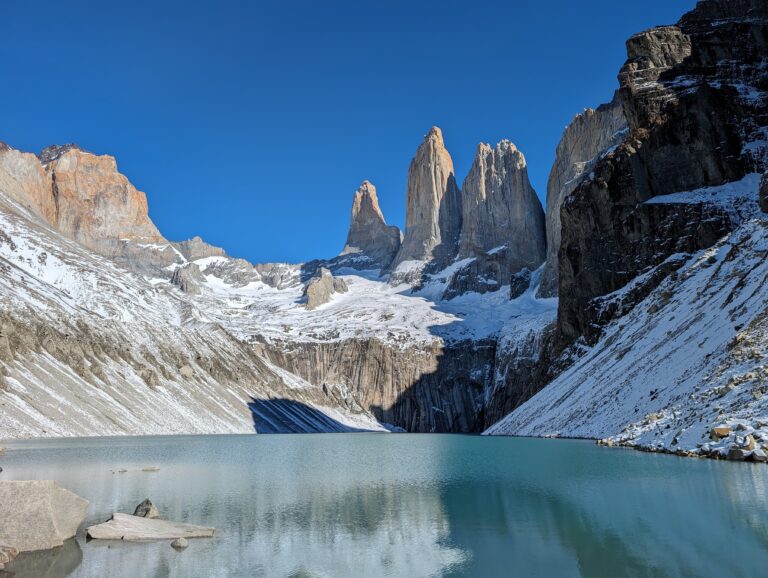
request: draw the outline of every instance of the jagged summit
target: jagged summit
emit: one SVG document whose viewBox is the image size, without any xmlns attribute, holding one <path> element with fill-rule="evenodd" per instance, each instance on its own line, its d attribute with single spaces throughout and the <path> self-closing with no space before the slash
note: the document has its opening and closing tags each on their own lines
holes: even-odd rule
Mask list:
<svg viewBox="0 0 768 578">
<path fill-rule="evenodd" d="M 37 156 L 43 164 L 47 164 L 60 158 L 62 155 L 71 150 L 75 150 L 91 154 L 93 154 L 74 143 L 68 143 L 63 145 L 51 145 L 43 149 Z"/>
<path fill-rule="evenodd" d="M 535 269 L 544 261 L 546 242 L 544 228 L 544 212 L 528 177 L 525 157 L 511 141 L 504 139 L 494 147 L 485 143 L 479 143 L 472 167 L 462 186 L 462 226 L 458 258 L 475 257 L 503 246 L 507 248 L 507 261 L 511 274 L 524 268 Z"/>
<path fill-rule="evenodd" d="M 455 255 L 461 227 L 461 204 L 459 192 L 455 177 L 452 158 L 445 146 L 441 129 L 433 126 L 419 147 L 409 167 L 407 183 L 407 192 L 406 229 L 402 245 L 393 263 L 393 269 L 404 263 L 414 261 L 423 263 L 432 260 L 447 264 Z"/>
<path fill-rule="evenodd" d="M 370 181 L 365 180 L 354 194 L 351 214 L 350 225 L 345 246 L 339 256 L 357 255 L 364 258 L 360 265 L 368 268 L 372 266 L 380 269 L 388 267 L 392 262 L 400 247 L 402 236 L 398 227 L 387 225 L 379 204 L 376 188 Z"/>
</svg>

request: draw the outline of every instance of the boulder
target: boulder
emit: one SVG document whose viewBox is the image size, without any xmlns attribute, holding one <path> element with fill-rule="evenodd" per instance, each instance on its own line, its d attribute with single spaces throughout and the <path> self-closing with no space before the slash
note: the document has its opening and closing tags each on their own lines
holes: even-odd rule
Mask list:
<svg viewBox="0 0 768 578">
<path fill-rule="evenodd" d="M 193 263 L 188 263 L 175 269 L 171 278 L 171 283 L 179 287 L 184 293 L 191 294 L 200 294 L 201 291 L 200 286 L 205 280 L 204 276 L 197 264 Z"/>
<path fill-rule="evenodd" d="M 64 545 L 64 541 L 74 536 L 85 517 L 88 507 L 87 501 L 50 480 L 42 481 L 0 481 L 0 511 L 2 515 L 0 526 L 0 544 L 22 552 L 48 549 Z"/>
<path fill-rule="evenodd" d="M 148 499 L 144 499 L 136 508 L 133 515 L 138 517 L 151 518 L 155 518 L 159 517 L 159 511 L 155 505 Z"/>
<path fill-rule="evenodd" d="M 751 457 L 752 461 L 763 463 L 768 462 L 768 454 L 761 449 L 757 449 L 752 452 Z"/>
<path fill-rule="evenodd" d="M 86 531 L 89 538 L 98 539 L 133 541 L 172 540 L 180 538 L 213 537 L 214 528 L 163 520 L 155 518 L 148 518 L 119 513 L 114 513 L 111 519 L 107 522 L 89 527 Z"/>
<path fill-rule="evenodd" d="M 710 433 L 710 437 L 713 441 L 717 441 L 723 438 L 727 437 L 732 433 L 732 429 L 728 426 L 717 426 L 712 429 Z"/>
<path fill-rule="evenodd" d="M 345 246 L 340 254 L 341 257 L 352 257 L 342 262 L 356 268 L 377 268 L 382 269 L 388 267 L 396 256 L 401 244 L 402 236 L 398 227 L 387 225 L 379 205 L 376 189 L 373 184 L 366 180 L 358 189 L 354 196 L 349 230 Z M 361 257 L 358 261 L 353 257 Z"/>
<path fill-rule="evenodd" d="M 311 310 L 329 302 L 331 297 L 335 293 L 344 293 L 349 290 L 343 279 L 334 278 L 332 274 L 328 269 L 321 267 L 315 275 L 308 283 L 304 291 L 304 295 L 306 298 L 306 307 Z"/>
<path fill-rule="evenodd" d="M 171 547 L 172 547 L 177 550 L 182 550 L 188 547 L 189 543 L 188 542 L 185 538 L 179 538 L 171 542 Z"/>
<path fill-rule="evenodd" d="M 733 461 L 743 461 L 749 456 L 749 452 L 747 450 L 733 446 L 727 451 L 727 459 Z"/>
</svg>

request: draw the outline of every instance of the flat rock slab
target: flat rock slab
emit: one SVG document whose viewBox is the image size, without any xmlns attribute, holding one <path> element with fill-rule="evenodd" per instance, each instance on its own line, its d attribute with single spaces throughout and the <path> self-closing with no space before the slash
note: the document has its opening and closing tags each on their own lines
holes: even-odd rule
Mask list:
<svg viewBox="0 0 768 578">
<path fill-rule="evenodd" d="M 74 537 L 87 512 L 89 502 L 67 490 L 50 480 L 36 481 L 0 481 L 0 544 L 23 552 L 49 549 L 62 546 L 65 540 Z"/>
<path fill-rule="evenodd" d="M 94 539 L 100 539 L 134 541 L 170 540 L 184 538 L 212 537 L 214 533 L 214 528 L 181 523 L 158 519 L 152 519 L 119 513 L 115 513 L 110 521 L 87 528 L 87 537 Z"/>
</svg>

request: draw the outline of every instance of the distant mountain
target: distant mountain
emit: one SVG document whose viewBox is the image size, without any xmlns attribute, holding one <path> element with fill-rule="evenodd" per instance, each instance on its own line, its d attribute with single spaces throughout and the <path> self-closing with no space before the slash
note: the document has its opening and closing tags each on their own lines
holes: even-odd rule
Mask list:
<svg viewBox="0 0 768 578">
<path fill-rule="evenodd" d="M 630 37 L 617 93 L 605 104 L 577 115 L 563 134 L 549 180 L 545 213 L 528 179 L 526 157 L 513 143 L 479 144 L 472 167 L 460 186 L 440 129 L 434 126 L 419 144 L 404 183 L 407 206 L 405 233 L 386 223 L 374 185 L 366 181 L 354 192 L 347 242 L 338 256 L 302 264 L 250 264 L 196 238 L 169 242 L 151 222 L 146 199 L 118 170 L 114 157 L 95 155 L 72 145 L 50 147 L 37 156 L 0 145 L 0 302 L 1 437 L 183 432 L 404 430 L 597 437 L 653 449 L 761 460 L 761 442 L 768 444 L 764 324 L 768 295 L 764 285 L 768 196 L 768 7 L 763 0 L 703 0 L 675 26 L 658 27 Z"/>
</svg>

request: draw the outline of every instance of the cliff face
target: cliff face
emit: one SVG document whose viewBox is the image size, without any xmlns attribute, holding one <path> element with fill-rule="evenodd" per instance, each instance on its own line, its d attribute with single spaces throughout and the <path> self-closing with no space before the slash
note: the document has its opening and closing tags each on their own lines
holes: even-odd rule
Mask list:
<svg viewBox="0 0 768 578">
<path fill-rule="evenodd" d="M 547 183 L 546 218 L 547 253 L 545 267 L 539 291 L 541 297 L 557 297 L 558 279 L 558 253 L 561 241 L 561 207 L 565 198 L 572 193 L 591 170 L 602 155 L 620 144 L 626 136 L 627 126 L 621 102 L 617 93 L 611 103 L 602 105 L 596 109 L 589 109 L 576 116 L 566 129 L 557 147 L 556 158 Z"/>
<path fill-rule="evenodd" d="M 762 1 L 706 0 L 681 20 L 678 27 L 662 27 L 635 36 L 627 42 L 628 60 L 620 74 L 620 96 L 630 131 L 625 143 L 596 163 L 591 178 L 584 180 L 562 205 L 561 216 L 559 331 L 562 343 L 569 343 L 582 336 L 590 343 L 600 336 L 600 328 L 612 315 L 592 301 L 597 297 L 611 293 L 675 253 L 690 253 L 713 244 L 734 226 L 726 211 L 709 203 L 651 204 L 645 202 L 656 196 L 702 188 L 739 180 L 751 171 L 763 172 L 767 106 L 764 91 L 768 87 L 764 64 L 768 35 L 768 6 Z"/>
<path fill-rule="evenodd" d="M 458 258 L 475 257 L 506 246 L 507 267 L 511 275 L 524 268 L 532 270 L 538 267 L 544 259 L 545 248 L 544 213 L 535 192 L 529 182 L 525 157 L 510 141 L 503 140 L 494 148 L 482 142 L 478 147 L 473 164 L 462 186 L 462 225 Z"/>
<path fill-rule="evenodd" d="M 131 240 L 140 239 L 150 242 L 162 241 L 163 237 L 149 218 L 146 195 L 135 189 L 125 176 L 119 173 L 114 157 L 89 153 L 75 146 L 50 147 L 42 152 L 40 157 L 53 185 L 53 196 L 57 209 L 56 227 L 64 234 L 87 247 L 98 250 L 104 241 L 123 239 Z"/>
<path fill-rule="evenodd" d="M 483 414 L 484 392 L 492 377 L 495 349 L 495 340 L 469 341 L 447 345 L 439 342 L 407 348 L 393 346 L 378 339 L 352 339 L 337 342 L 321 343 L 266 343 L 263 350 L 270 362 L 313 384 L 328 386 L 340 385 L 349 392 L 357 405 L 371 412 L 380 422 L 397 426 L 411 432 L 478 432 L 485 426 Z"/>
<path fill-rule="evenodd" d="M 12 199 L 48 223 L 54 225 L 57 221 L 57 208 L 52 194 L 51 179 L 35 155 L 30 153 L 24 153 L 5 145 L 0 147 L 0 190 Z"/>
<path fill-rule="evenodd" d="M 413 261 L 425 263 L 433 260 L 439 264 L 445 265 L 455 256 L 461 227 L 461 202 L 454 174 L 453 161 L 445 146 L 441 130 L 437 127 L 433 127 L 419 147 L 409 167 L 406 191 L 406 229 L 402 244 L 392 265 L 396 273 L 399 265 Z"/>
<path fill-rule="evenodd" d="M 354 264 L 359 260 L 358 268 L 371 268 L 386 269 L 392 263 L 400 248 L 402 237 L 400 230 L 395 226 L 388 226 L 381 211 L 375 186 L 366 180 L 354 194 L 350 225 L 346 243 L 340 255 L 352 258 L 344 261 Z"/>
</svg>

